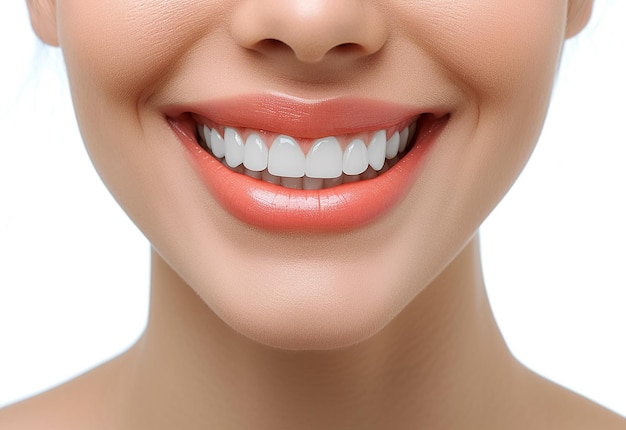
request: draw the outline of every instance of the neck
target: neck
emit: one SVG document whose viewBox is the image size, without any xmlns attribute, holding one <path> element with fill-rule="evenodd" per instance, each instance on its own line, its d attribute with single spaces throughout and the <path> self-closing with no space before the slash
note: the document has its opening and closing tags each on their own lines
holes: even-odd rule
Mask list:
<svg viewBox="0 0 626 430">
<path fill-rule="evenodd" d="M 130 428 L 181 428 L 181 422 L 189 422 L 189 428 L 254 428 L 259 429 L 304 428 L 406 428 L 409 422 L 414 428 L 454 428 L 457 423 L 467 427 L 482 420 L 483 400 L 493 403 L 494 395 L 509 393 L 518 368 L 508 351 L 495 324 L 485 293 L 480 264 L 478 239 L 474 238 L 437 279 L 422 292 L 383 330 L 365 342 L 345 349 L 326 351 L 283 351 L 260 345 L 238 334 L 224 324 L 157 254 L 153 252 L 151 311 L 148 326 L 143 337 L 130 352 L 120 404 L 134 405 L 124 413 Z"/>
</svg>

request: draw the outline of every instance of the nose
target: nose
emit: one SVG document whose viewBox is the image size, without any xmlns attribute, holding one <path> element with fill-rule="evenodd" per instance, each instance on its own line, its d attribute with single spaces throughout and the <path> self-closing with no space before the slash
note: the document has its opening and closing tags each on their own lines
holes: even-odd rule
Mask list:
<svg viewBox="0 0 626 430">
<path fill-rule="evenodd" d="M 245 0 L 236 7 L 231 26 L 231 35 L 240 46 L 267 55 L 290 52 L 302 63 L 317 63 L 334 54 L 341 54 L 343 58 L 359 58 L 373 54 L 381 49 L 387 38 L 387 28 L 383 12 L 368 0 Z"/>
</svg>

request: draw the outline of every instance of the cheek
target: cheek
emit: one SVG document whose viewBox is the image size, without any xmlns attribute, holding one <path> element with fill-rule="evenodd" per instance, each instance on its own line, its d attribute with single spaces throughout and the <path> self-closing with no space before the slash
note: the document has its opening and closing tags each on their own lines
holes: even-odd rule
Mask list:
<svg viewBox="0 0 626 430">
<path fill-rule="evenodd" d="M 405 18 L 401 25 L 411 42 L 437 61 L 448 78 L 463 91 L 467 102 L 457 117 L 469 138 L 458 137 L 460 143 L 448 152 L 448 159 L 455 160 L 454 174 L 443 181 L 467 198 L 474 198 L 473 208 L 483 207 L 479 214 L 482 218 L 500 200 L 518 175 L 530 155 L 542 128 L 563 42 L 567 11 L 567 0 L 530 0 L 523 2 L 512 2 L 504 0 L 425 0 L 407 5 L 397 13 Z"/>
<path fill-rule="evenodd" d="M 531 0 L 519 3 L 499 0 L 465 0 L 445 2 L 425 1 L 418 6 L 429 19 L 414 25 L 415 36 L 421 39 L 421 44 L 448 69 L 461 86 L 483 99 L 497 99 L 508 93 L 512 94 L 526 88 L 519 88 L 531 82 L 545 84 L 546 79 L 551 80 L 555 67 L 555 61 L 561 48 L 565 26 L 565 17 L 567 13 L 567 1 Z"/>
<path fill-rule="evenodd" d="M 475 111 L 476 128 L 472 144 L 464 155 L 473 160 L 465 165 L 489 174 L 491 181 L 499 177 L 506 189 L 517 175 L 528 158 L 540 133 L 547 109 L 564 35 L 567 10 L 567 1 L 530 0 L 525 2 L 511 2 L 499 0 L 471 1 L 452 1 L 447 9 L 439 3 L 442 14 L 432 21 L 431 36 L 426 38 L 429 48 L 450 73 L 454 81 L 468 94 L 469 108 Z M 438 20 L 447 23 L 446 31 L 436 30 Z"/>
<path fill-rule="evenodd" d="M 499 191 L 502 195 L 518 175 L 531 154 L 542 128 L 548 106 L 563 39 L 568 2 L 557 1 L 533 0 L 522 3 L 497 1 L 484 1 L 467 10 L 467 25 L 459 25 L 459 32 L 451 34 L 452 39 L 464 37 L 473 41 L 466 49 L 459 49 L 448 57 L 453 60 L 449 66 L 457 71 L 469 92 L 474 92 L 479 108 L 476 136 L 483 148 L 473 154 L 482 157 L 482 162 L 477 159 L 476 164 L 489 175 L 488 181 L 500 181 L 503 188 Z M 464 67 L 468 72 L 463 75 Z"/>
<path fill-rule="evenodd" d="M 85 145 L 94 164 L 104 182 L 131 217 L 137 222 L 146 213 L 145 206 L 153 207 L 152 214 L 161 208 L 173 206 L 170 201 L 163 201 L 177 192 L 168 193 L 163 187 L 174 168 L 163 164 L 163 153 L 159 159 L 159 151 L 174 151 L 176 147 L 163 145 L 164 136 L 172 135 L 163 120 L 154 110 L 145 108 L 151 96 L 178 66 L 178 62 L 207 28 L 213 28 L 210 19 L 218 20 L 220 15 L 204 13 L 200 9 L 211 9 L 206 3 L 190 0 L 107 0 L 86 2 L 81 0 L 58 0 L 57 7 L 59 35 L 72 93 L 76 114 Z M 157 188 L 163 192 L 143 195 L 144 191 Z M 151 201 L 140 205 L 142 196 Z M 181 178 L 174 178 L 170 183 L 178 184 Z"/>
<path fill-rule="evenodd" d="M 437 61 L 448 78 L 463 90 L 465 103 L 455 115 L 445 142 L 435 151 L 424 175 L 424 182 L 411 197 L 410 207 L 419 212 L 415 219 L 431 219 L 429 224 L 436 225 L 432 214 L 449 221 L 439 232 L 440 236 L 428 235 L 428 243 L 450 243 L 471 235 L 512 185 L 530 156 L 542 128 L 562 44 L 567 6 L 565 1 L 530 0 L 518 3 L 501 0 L 458 0 L 449 2 L 441 1 L 413 2 L 398 14 L 406 19 L 401 25 L 413 43 Z"/>
<path fill-rule="evenodd" d="M 58 5 L 59 35 L 72 84 L 77 87 L 90 84 L 106 94 L 124 100 L 137 100 L 137 91 L 143 91 L 147 97 L 149 89 L 169 74 L 176 65 L 175 59 L 188 47 L 193 35 L 181 30 L 188 28 L 196 29 L 203 28 L 198 22 L 203 16 L 194 13 L 193 1 L 152 1 L 106 0 L 95 2 L 86 2 L 79 0 L 61 0 Z"/>
</svg>

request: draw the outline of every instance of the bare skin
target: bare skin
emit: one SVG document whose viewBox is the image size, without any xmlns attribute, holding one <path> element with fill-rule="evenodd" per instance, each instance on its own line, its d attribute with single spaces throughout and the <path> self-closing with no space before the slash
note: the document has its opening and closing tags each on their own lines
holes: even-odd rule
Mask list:
<svg viewBox="0 0 626 430">
<path fill-rule="evenodd" d="M 592 7 L 589 0 L 530 0 L 522 6 L 502 0 L 460 0 L 446 4 L 402 1 L 188 0 L 173 2 L 34 0 L 30 3 L 33 26 L 42 40 L 63 50 L 81 131 L 94 165 L 114 196 L 153 245 L 150 317 L 145 334 L 130 350 L 110 362 L 54 390 L 0 411 L 0 427 L 11 429 L 343 429 L 493 429 L 625 429 L 625 420 L 533 374 L 511 356 L 495 323 L 484 289 L 477 233 L 480 224 L 506 192 L 528 159 L 540 132 L 563 42 L 584 27 Z M 278 93 L 307 103 L 336 98 L 408 106 L 416 112 L 442 111 L 448 119 L 403 198 L 378 219 L 360 228 L 350 227 L 338 232 L 270 231 L 237 219 L 219 204 L 214 193 L 194 170 L 170 113 L 172 102 L 195 114 L 194 106 L 219 99 Z M 276 189 L 256 182 L 254 186 L 276 196 Z M 326 131 L 309 130 L 312 138 L 324 138 Z M 351 187 L 335 188 L 339 196 Z"/>
<path fill-rule="evenodd" d="M 153 255 L 151 315 L 147 331 L 134 347 L 114 360 L 60 387 L 0 412 L 0 424 L 6 429 L 203 429 L 220 428 L 243 429 L 340 429 L 349 428 L 372 429 L 434 428 L 447 429 L 527 429 L 625 429 L 626 421 L 591 402 L 545 380 L 526 369 L 511 356 L 494 322 L 486 297 L 480 268 L 478 239 L 474 238 L 449 267 L 391 323 L 377 335 L 355 346 L 335 351 L 311 352 L 280 351 L 258 344 L 236 333 L 207 309 L 205 305 L 157 255 Z"/>
</svg>

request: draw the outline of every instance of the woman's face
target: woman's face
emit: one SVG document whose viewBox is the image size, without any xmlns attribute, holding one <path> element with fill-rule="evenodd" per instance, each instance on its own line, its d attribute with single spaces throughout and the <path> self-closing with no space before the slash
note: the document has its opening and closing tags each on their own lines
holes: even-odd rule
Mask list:
<svg viewBox="0 0 626 430">
<path fill-rule="evenodd" d="M 245 335 L 266 344 L 286 348 L 333 348 L 360 342 L 380 330 L 452 261 L 515 180 L 530 154 L 541 129 L 563 40 L 583 25 L 590 7 L 584 0 L 529 0 L 523 3 L 500 0 L 409 1 L 251 0 L 100 0 L 43 0 L 30 4 L 34 26 L 45 41 L 62 45 L 79 124 L 92 160 L 109 189 L 168 264 L 228 324 Z M 405 143 L 408 149 L 395 155 Z"/>
</svg>

